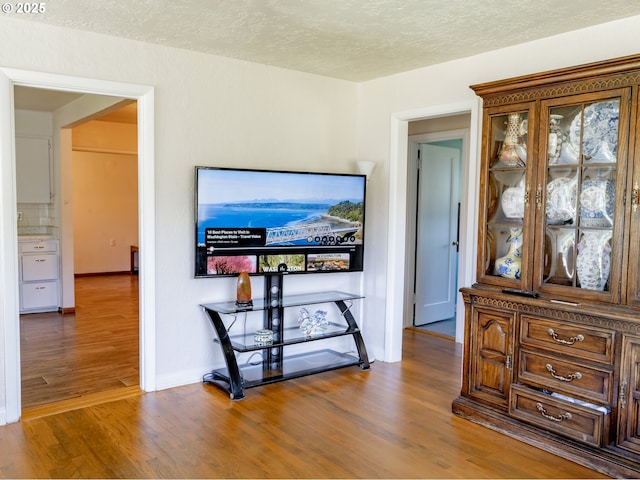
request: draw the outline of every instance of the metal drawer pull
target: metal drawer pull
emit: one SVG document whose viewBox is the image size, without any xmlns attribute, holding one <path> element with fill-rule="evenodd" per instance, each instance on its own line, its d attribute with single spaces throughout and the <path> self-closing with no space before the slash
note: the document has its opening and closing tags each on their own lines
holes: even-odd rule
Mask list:
<svg viewBox="0 0 640 480">
<path fill-rule="evenodd" d="M 543 417 L 549 420 L 556 422 L 561 422 L 565 420 L 570 420 L 572 419 L 572 415 L 568 412 L 562 414 L 557 417 L 552 416 L 548 414 L 547 413 L 542 404 L 538 402 L 536 405 L 537 410 L 538 410 Z"/>
<path fill-rule="evenodd" d="M 558 375 L 551 364 L 546 364 L 546 368 L 547 370 L 553 378 L 563 381 L 568 382 L 570 382 L 574 380 L 578 380 L 582 378 L 582 376 L 580 372 L 576 372 L 568 375 L 569 376 L 563 377 L 565 376 Z"/>
<path fill-rule="evenodd" d="M 549 328 L 547 332 L 553 339 L 555 341 L 558 343 L 565 345 L 572 345 L 577 342 L 581 342 L 584 341 L 584 337 L 582 334 L 578 334 L 578 335 L 569 339 L 570 340 L 559 339 L 557 335 L 553 329 Z"/>
<path fill-rule="evenodd" d="M 625 379 L 625 381 L 623 381 L 620 387 L 620 404 L 621 408 L 626 408 L 627 393 L 627 389 L 628 383 Z"/>
</svg>

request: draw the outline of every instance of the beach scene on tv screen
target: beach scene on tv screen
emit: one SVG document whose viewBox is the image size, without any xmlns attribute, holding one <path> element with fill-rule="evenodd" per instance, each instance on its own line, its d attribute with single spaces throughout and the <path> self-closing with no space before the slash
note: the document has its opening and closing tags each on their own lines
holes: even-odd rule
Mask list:
<svg viewBox="0 0 640 480">
<path fill-rule="evenodd" d="M 198 212 L 197 239 L 199 245 L 218 248 L 252 246 L 276 247 L 290 245 L 361 245 L 364 216 L 364 177 L 360 176 L 214 169 L 201 169 L 198 173 L 197 208 Z"/>
</svg>

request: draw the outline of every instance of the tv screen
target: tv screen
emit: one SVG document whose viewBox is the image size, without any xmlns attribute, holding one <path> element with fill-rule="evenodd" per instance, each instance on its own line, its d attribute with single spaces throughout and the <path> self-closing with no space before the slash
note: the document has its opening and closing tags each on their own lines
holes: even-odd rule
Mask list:
<svg viewBox="0 0 640 480">
<path fill-rule="evenodd" d="M 237 274 L 244 271 L 256 275 L 287 273 L 317 273 L 362 271 L 363 263 L 365 195 L 366 179 L 365 175 L 316 173 L 201 167 L 196 167 L 196 248 L 195 277 L 214 277 Z"/>
</svg>

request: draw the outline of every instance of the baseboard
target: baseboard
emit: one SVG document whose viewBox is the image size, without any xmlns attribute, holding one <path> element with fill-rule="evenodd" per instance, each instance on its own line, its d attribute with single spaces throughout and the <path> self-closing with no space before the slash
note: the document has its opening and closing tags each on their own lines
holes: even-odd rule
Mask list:
<svg viewBox="0 0 640 480">
<path fill-rule="evenodd" d="M 74 314 L 75 312 L 75 307 L 61 307 L 58 309 L 58 313 L 60 313 L 63 315 Z"/>
<path fill-rule="evenodd" d="M 413 327 L 407 327 L 407 330 L 409 330 L 413 331 L 417 333 L 429 335 L 441 338 L 450 341 L 455 341 L 455 337 L 452 337 L 439 332 L 436 332 L 415 327 L 411 326 Z"/>
<path fill-rule="evenodd" d="M 101 272 L 81 273 L 74 273 L 74 277 L 80 277 L 101 276 L 122 275 L 124 274 L 131 275 L 131 271 L 129 270 L 124 270 L 126 271 L 105 272 Z"/>
</svg>

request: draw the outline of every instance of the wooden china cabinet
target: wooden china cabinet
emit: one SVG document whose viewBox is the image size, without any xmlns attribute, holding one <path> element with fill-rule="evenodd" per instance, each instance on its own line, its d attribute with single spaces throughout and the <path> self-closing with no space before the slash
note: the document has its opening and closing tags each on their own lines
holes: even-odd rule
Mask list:
<svg viewBox="0 0 640 480">
<path fill-rule="evenodd" d="M 484 102 L 479 209 L 477 284 L 461 290 L 465 303 L 465 344 L 461 395 L 452 404 L 453 413 L 614 477 L 639 477 L 640 471 L 640 212 L 638 196 L 640 179 L 640 55 L 597 63 L 472 86 Z"/>
</svg>

